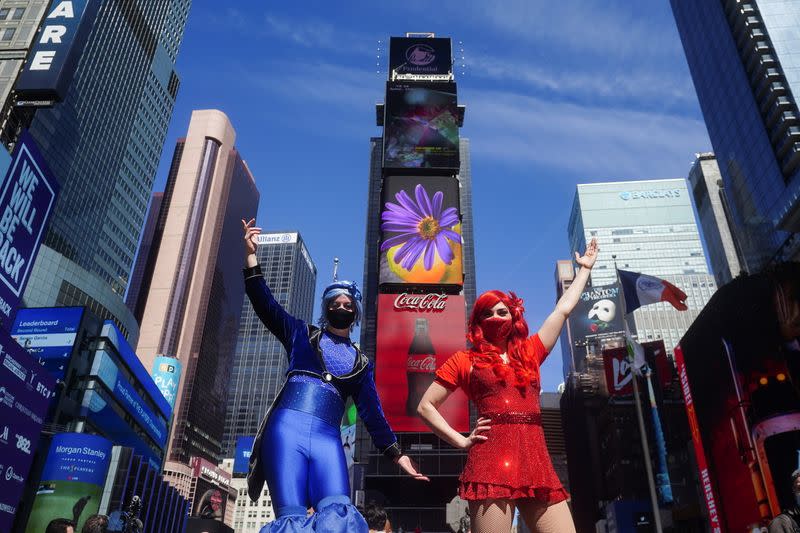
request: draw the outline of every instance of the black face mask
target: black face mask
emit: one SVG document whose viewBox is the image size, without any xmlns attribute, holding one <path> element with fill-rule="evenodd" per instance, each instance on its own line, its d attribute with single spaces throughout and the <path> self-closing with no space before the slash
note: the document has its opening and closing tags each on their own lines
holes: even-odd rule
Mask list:
<svg viewBox="0 0 800 533">
<path fill-rule="evenodd" d="M 344 329 L 348 328 L 353 324 L 355 317 L 354 311 L 350 311 L 340 308 L 332 310 L 327 310 L 326 317 L 328 322 L 333 328 L 340 329 Z"/>
</svg>

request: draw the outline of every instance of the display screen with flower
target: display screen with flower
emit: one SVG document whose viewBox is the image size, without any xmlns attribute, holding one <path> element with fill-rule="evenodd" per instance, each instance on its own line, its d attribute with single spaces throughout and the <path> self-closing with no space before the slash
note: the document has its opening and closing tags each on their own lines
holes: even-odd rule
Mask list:
<svg viewBox="0 0 800 533">
<path fill-rule="evenodd" d="M 380 284 L 420 284 L 463 285 L 461 224 L 459 210 L 459 190 L 457 178 L 451 177 L 411 177 L 391 176 L 384 179 L 383 198 L 384 209 L 381 214 L 381 238 Z"/>
</svg>

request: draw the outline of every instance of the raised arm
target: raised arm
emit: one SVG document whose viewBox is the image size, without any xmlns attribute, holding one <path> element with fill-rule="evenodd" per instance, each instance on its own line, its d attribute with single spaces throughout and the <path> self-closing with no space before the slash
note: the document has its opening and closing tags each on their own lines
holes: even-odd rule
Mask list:
<svg viewBox="0 0 800 533">
<path fill-rule="evenodd" d="M 557 341 L 566 320 L 579 301 L 580 295 L 583 291 L 588 281 L 591 270 L 595 263 L 599 249 L 594 237 L 587 247 L 584 255 L 582 256 L 575 252 L 576 262 L 581 267 L 571 285 L 558 301 L 554 310 L 546 319 L 538 332 L 539 337 L 547 351 L 550 352 Z"/>
<path fill-rule="evenodd" d="M 242 220 L 244 233 L 245 255 L 245 267 L 244 272 L 246 292 L 257 315 L 263 323 L 284 346 L 289 354 L 291 350 L 291 343 L 296 329 L 302 325 L 301 321 L 288 313 L 276 300 L 267 286 L 256 256 L 257 242 L 257 237 L 261 232 L 261 228 L 255 226 L 255 218 L 248 222 Z"/>
</svg>

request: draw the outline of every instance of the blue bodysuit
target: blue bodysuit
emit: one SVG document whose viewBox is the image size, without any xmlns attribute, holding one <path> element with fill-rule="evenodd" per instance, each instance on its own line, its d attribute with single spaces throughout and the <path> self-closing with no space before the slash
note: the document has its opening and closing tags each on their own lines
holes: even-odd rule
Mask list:
<svg viewBox="0 0 800 533">
<path fill-rule="evenodd" d="M 273 297 L 262 276 L 260 266 L 244 270 L 246 291 L 258 316 L 264 324 L 283 344 L 289 357 L 288 378 L 261 424 L 251 453 L 248 477 L 248 489 L 251 499 L 258 500 L 265 480 L 269 488 L 277 518 L 262 531 L 276 532 L 293 531 L 316 531 L 319 523 L 325 531 L 357 532 L 367 531 L 366 523 L 350 502 L 348 474 L 339 429 L 347 398 L 352 397 L 359 413 L 376 447 L 388 456 L 395 457 L 401 455 L 396 438 L 384 416 L 374 383 L 372 363 L 346 338 L 324 332 L 288 314 Z M 306 519 L 307 507 L 313 507 L 316 512 Z"/>
</svg>

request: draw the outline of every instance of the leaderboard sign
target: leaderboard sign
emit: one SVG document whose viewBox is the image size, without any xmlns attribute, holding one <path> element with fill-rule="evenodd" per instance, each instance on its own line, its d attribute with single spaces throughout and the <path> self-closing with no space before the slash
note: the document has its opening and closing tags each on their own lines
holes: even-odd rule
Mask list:
<svg viewBox="0 0 800 533">
<path fill-rule="evenodd" d="M 32 462 L 38 446 L 42 427 L 51 398 L 54 394 L 56 381 L 0 327 L 0 531 L 10 531 Z"/>
<path fill-rule="evenodd" d="M 57 196 L 59 185 L 48 168 L 31 136 L 23 130 L 13 153 L 12 162 L 0 187 L 0 321 L 10 323 L 20 302 Z"/>
</svg>

